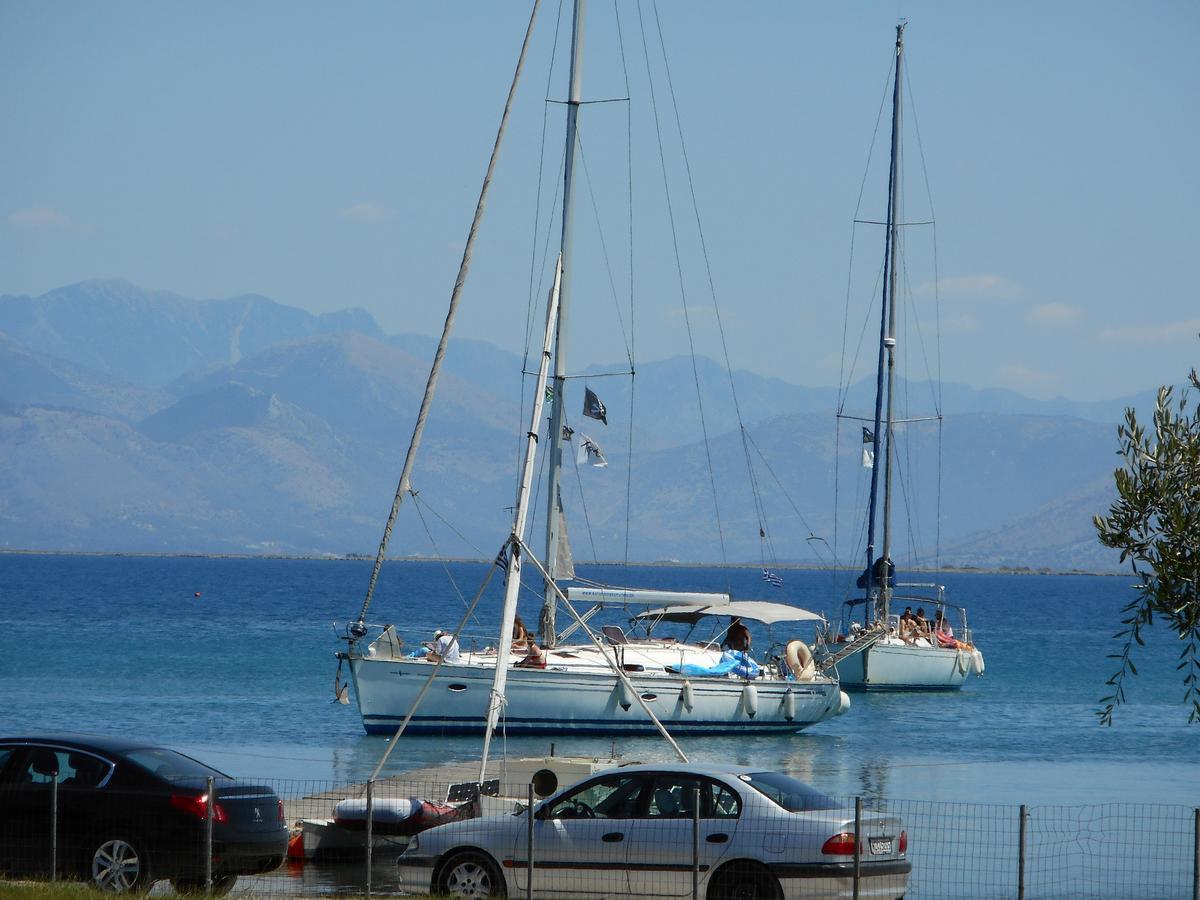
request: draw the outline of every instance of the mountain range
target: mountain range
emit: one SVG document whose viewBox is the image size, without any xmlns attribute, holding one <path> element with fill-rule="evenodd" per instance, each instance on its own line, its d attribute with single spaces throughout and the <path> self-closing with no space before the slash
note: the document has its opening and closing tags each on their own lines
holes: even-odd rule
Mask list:
<svg viewBox="0 0 1200 900">
<path fill-rule="evenodd" d="M 437 342 L 423 335 L 387 335 L 363 309 L 315 315 L 255 295 L 200 301 L 115 281 L 92 281 L 60 288 L 39 297 L 0 296 L 0 547 L 12 550 L 340 555 L 375 553 Z M 597 367 L 570 381 L 566 407 L 571 426 L 603 447 L 609 467 L 568 466 L 564 496 L 576 559 L 819 563 L 860 558 L 865 484 L 859 420 L 842 418 L 869 411 L 874 384 L 856 384 L 847 391 L 799 386 L 699 359 L 676 358 L 639 363 L 635 379 L 600 376 L 629 366 Z M 1117 424 L 1126 406 L 1146 407 L 1154 391 L 1104 402 L 1038 401 L 1007 391 L 913 384 L 904 391 L 943 413 L 943 423 L 914 422 L 897 429 L 898 458 L 909 462 L 897 495 L 896 559 L 914 564 L 1111 571 L 1117 558 L 1096 542 L 1090 518 L 1112 502 Z M 520 356 L 483 341 L 453 340 L 414 477 L 417 499 L 407 502 L 391 548 L 395 555 L 490 556 L 509 530 L 518 450 L 532 382 Z M 585 384 L 601 395 L 609 410 L 609 424 L 576 416 Z M 703 420 L 696 411 L 697 383 L 705 404 Z"/>
</svg>

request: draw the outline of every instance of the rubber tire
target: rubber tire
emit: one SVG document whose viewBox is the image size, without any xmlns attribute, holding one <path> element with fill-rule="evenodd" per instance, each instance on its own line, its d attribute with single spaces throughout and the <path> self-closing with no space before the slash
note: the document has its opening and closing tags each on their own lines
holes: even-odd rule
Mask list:
<svg viewBox="0 0 1200 900">
<path fill-rule="evenodd" d="M 175 893 L 182 895 L 190 895 L 205 894 L 205 883 L 203 878 L 173 878 L 171 883 Z M 214 876 L 211 893 L 206 896 L 217 897 L 223 897 L 229 894 L 237 882 L 238 876 L 233 873 L 218 877 Z"/>
<path fill-rule="evenodd" d="M 91 842 L 89 851 L 85 857 L 85 878 L 92 887 L 105 892 L 143 894 L 149 890 L 154 883 L 149 856 L 146 852 L 144 842 L 128 833 L 122 832 L 107 834 Z M 120 871 L 112 871 L 116 865 Z"/>
<path fill-rule="evenodd" d="M 762 865 L 750 862 L 728 864 L 719 870 L 713 877 L 706 894 L 707 900 L 782 900 L 783 894 L 777 879 Z"/>
<path fill-rule="evenodd" d="M 476 851 L 460 851 L 452 855 L 441 868 L 437 886 L 437 895 L 459 898 L 507 897 L 505 878 L 500 870 L 490 858 Z"/>
</svg>

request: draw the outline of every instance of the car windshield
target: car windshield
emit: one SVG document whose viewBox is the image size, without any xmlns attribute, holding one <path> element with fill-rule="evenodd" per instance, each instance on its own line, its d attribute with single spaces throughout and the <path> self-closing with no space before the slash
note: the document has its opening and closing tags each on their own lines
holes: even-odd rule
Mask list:
<svg viewBox="0 0 1200 900">
<path fill-rule="evenodd" d="M 141 748 L 129 751 L 124 754 L 128 759 L 160 777 L 169 780 L 210 776 L 229 779 L 227 775 L 196 760 L 172 750 L 161 748 Z"/>
<path fill-rule="evenodd" d="M 761 772 L 738 776 L 741 780 L 789 812 L 798 812 L 839 808 L 839 804 L 831 798 L 802 782 L 785 774 L 774 772 Z"/>
</svg>

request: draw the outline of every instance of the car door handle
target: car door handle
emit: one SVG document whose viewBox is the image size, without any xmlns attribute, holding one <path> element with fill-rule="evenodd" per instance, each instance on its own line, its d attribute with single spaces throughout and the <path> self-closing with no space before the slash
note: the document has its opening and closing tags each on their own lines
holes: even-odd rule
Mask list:
<svg viewBox="0 0 1200 900">
<path fill-rule="evenodd" d="M 624 837 L 623 833 L 617 832 L 611 832 L 603 835 L 601 841 L 610 843 L 621 842 Z"/>
<path fill-rule="evenodd" d="M 726 843 L 729 839 L 729 835 L 722 833 L 715 833 L 707 836 L 705 841 L 712 843 Z"/>
</svg>

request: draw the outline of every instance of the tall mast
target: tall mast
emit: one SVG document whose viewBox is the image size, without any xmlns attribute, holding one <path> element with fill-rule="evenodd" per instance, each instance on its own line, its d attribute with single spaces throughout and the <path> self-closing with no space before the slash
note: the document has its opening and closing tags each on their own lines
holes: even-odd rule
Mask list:
<svg viewBox="0 0 1200 900">
<path fill-rule="evenodd" d="M 869 586 L 878 588 L 876 618 L 886 618 L 892 590 L 889 582 L 891 551 L 892 460 L 895 372 L 897 263 L 900 155 L 903 37 L 905 22 L 896 26 L 895 62 L 889 183 L 885 253 L 887 273 L 883 286 L 873 444 L 874 462 L 872 476 L 867 555 Z M 881 580 L 876 577 L 874 552 L 876 509 L 879 480 L 879 464 L 882 443 L 884 471 L 883 486 L 884 499 L 882 553 L 880 557 L 884 562 Z M 884 397 L 886 396 L 886 419 L 884 412 Z"/>
<path fill-rule="evenodd" d="M 557 574 L 557 561 L 561 513 L 561 480 L 565 390 L 567 374 L 567 333 L 573 237 L 574 173 L 577 143 L 577 122 L 581 99 L 583 34 L 586 0 L 575 0 L 566 126 L 562 225 L 560 244 L 560 254 L 562 269 L 554 352 L 553 403 L 550 426 L 545 557 L 546 569 L 552 580 Z M 543 646 L 554 646 L 556 638 L 555 616 L 557 599 L 553 583 L 549 581 L 545 584 L 544 601 L 539 623 L 540 641 Z"/>
</svg>

